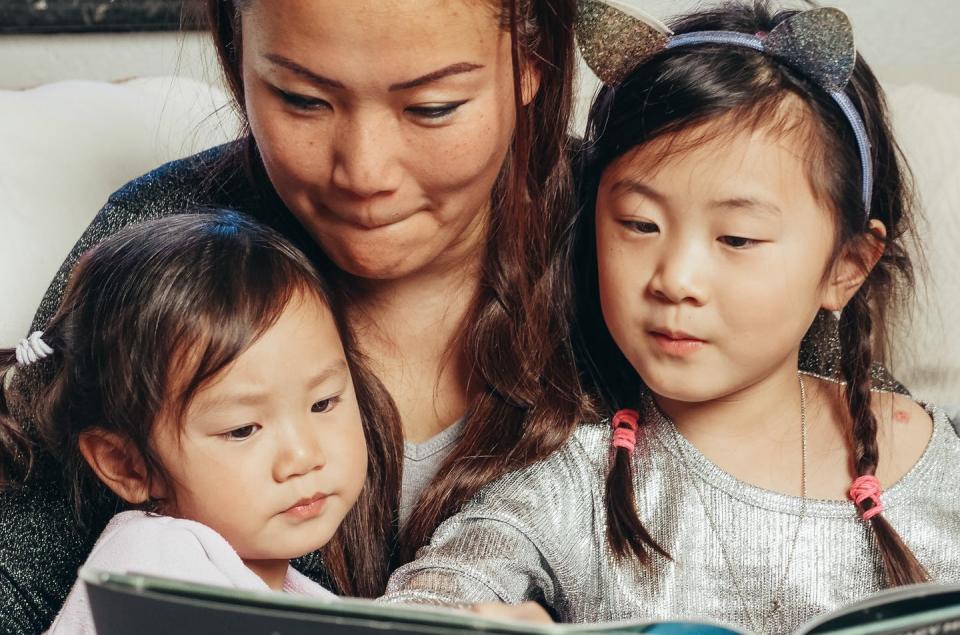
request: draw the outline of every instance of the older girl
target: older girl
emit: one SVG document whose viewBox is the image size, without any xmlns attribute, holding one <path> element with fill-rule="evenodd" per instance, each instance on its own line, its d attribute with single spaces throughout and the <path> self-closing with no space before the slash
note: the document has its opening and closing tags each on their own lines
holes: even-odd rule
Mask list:
<svg viewBox="0 0 960 635">
<path fill-rule="evenodd" d="M 597 2 L 584 2 L 582 47 L 607 86 L 594 102 L 586 148 L 580 286 L 585 357 L 611 409 L 610 424 L 581 426 L 561 451 L 488 487 L 439 529 L 417 560 L 393 573 L 388 600 L 447 603 L 539 601 L 565 622 L 710 616 L 758 632 L 788 632 L 810 617 L 887 587 L 931 580 L 960 583 L 960 504 L 953 493 L 960 457 L 960 437 L 941 409 L 873 387 L 872 362 L 878 358 L 884 315 L 912 278 L 904 244 L 912 214 L 908 176 L 887 121 L 881 90 L 866 64 L 855 53 L 849 21 L 836 9 L 770 14 L 762 4 L 731 4 L 679 20 L 673 35 Z M 840 347 L 840 367 L 827 377 L 798 372 L 805 333 L 824 347 Z M 842 312 L 833 339 L 813 325 L 824 312 Z"/>
</svg>

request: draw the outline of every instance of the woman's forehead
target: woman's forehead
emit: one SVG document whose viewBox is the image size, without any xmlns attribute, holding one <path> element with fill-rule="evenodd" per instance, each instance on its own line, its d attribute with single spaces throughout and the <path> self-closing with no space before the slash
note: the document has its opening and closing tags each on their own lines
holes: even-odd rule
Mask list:
<svg viewBox="0 0 960 635">
<path fill-rule="evenodd" d="M 490 1 L 482 0 L 322 0 L 273 0 L 269 2 L 255 2 L 241 14 L 245 50 L 261 54 L 278 52 L 306 63 L 343 67 L 344 72 L 395 69 L 399 72 L 421 70 L 416 66 L 446 65 L 452 57 L 457 62 L 484 58 L 496 53 L 497 44 L 506 33 L 499 25 L 499 12 Z"/>
</svg>

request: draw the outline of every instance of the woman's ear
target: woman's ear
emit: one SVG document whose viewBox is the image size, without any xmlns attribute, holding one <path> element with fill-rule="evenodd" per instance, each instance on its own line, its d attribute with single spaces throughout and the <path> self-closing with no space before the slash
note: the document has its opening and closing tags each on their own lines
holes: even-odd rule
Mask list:
<svg viewBox="0 0 960 635">
<path fill-rule="evenodd" d="M 541 81 L 541 73 L 538 65 L 530 60 L 522 62 L 521 79 L 521 101 L 524 106 L 529 105 L 535 98 L 539 90 Z"/>
<path fill-rule="evenodd" d="M 79 440 L 79 447 L 81 454 L 100 480 L 119 497 L 131 504 L 142 504 L 150 499 L 150 483 L 145 463 L 139 452 L 129 441 L 114 433 L 98 428 L 94 428 L 81 433 Z"/>
<path fill-rule="evenodd" d="M 841 311 L 862 285 L 884 252 L 886 236 L 886 229 L 882 222 L 875 219 L 870 221 L 867 229 L 861 237 L 849 246 L 834 265 L 824 291 L 822 308 L 831 311 Z"/>
</svg>

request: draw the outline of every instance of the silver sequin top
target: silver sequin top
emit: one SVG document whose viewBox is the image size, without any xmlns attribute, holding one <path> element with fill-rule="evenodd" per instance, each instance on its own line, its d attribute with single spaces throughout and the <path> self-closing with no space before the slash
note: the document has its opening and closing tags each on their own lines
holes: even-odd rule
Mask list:
<svg viewBox="0 0 960 635">
<path fill-rule="evenodd" d="M 537 599 L 550 606 L 559 620 L 574 622 L 706 617 L 753 630 L 785 633 L 820 613 L 845 605 L 882 588 L 879 556 L 870 531 L 847 501 L 809 500 L 791 564 L 787 563 L 803 500 L 742 483 L 714 465 L 661 418 L 654 418 L 643 430 L 633 461 L 638 508 L 645 526 L 675 560 L 655 556 L 650 569 L 614 559 L 605 542 L 604 484 L 609 465 L 610 429 L 605 425 L 582 425 L 563 449 L 542 462 L 506 476 L 484 489 L 458 514 L 443 523 L 417 560 L 395 571 L 383 601 L 447 604 Z M 960 582 L 960 499 L 956 495 L 960 461 L 960 437 L 942 410 L 928 406 L 935 425 L 930 443 L 913 469 L 884 493 L 885 515 L 936 581 Z M 782 585 L 780 612 L 768 610 L 775 590 Z M 683 451 L 693 473 L 687 473 L 678 451 Z M 722 540 L 731 562 L 724 562 Z"/>
</svg>

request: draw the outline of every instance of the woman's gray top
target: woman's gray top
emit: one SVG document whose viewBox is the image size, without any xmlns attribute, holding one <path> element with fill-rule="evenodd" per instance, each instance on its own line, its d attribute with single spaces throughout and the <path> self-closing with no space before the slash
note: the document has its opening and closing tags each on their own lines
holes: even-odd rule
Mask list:
<svg viewBox="0 0 960 635">
<path fill-rule="evenodd" d="M 417 560 L 398 569 L 391 578 L 385 601 L 445 604 L 538 600 L 550 606 L 559 620 L 577 622 L 707 616 L 756 631 L 785 632 L 816 615 L 854 601 L 882 588 L 880 560 L 871 532 L 848 501 L 808 501 L 792 558 L 789 549 L 801 518 L 802 498 L 775 493 L 738 481 L 708 460 L 661 416 L 651 416 L 632 461 L 637 502 L 644 525 L 674 560 L 655 555 L 649 570 L 631 561 L 618 561 L 606 546 L 605 480 L 609 466 L 611 431 L 607 425 L 582 425 L 562 450 L 540 463 L 508 475 L 483 489 L 461 512 L 444 522 Z M 933 436 L 920 460 L 903 478 L 883 494 L 884 514 L 936 580 L 960 583 L 960 498 L 956 494 L 960 457 L 959 435 L 941 410 L 929 406 L 934 423 Z M 776 598 L 782 611 L 768 610 Z"/>
</svg>

